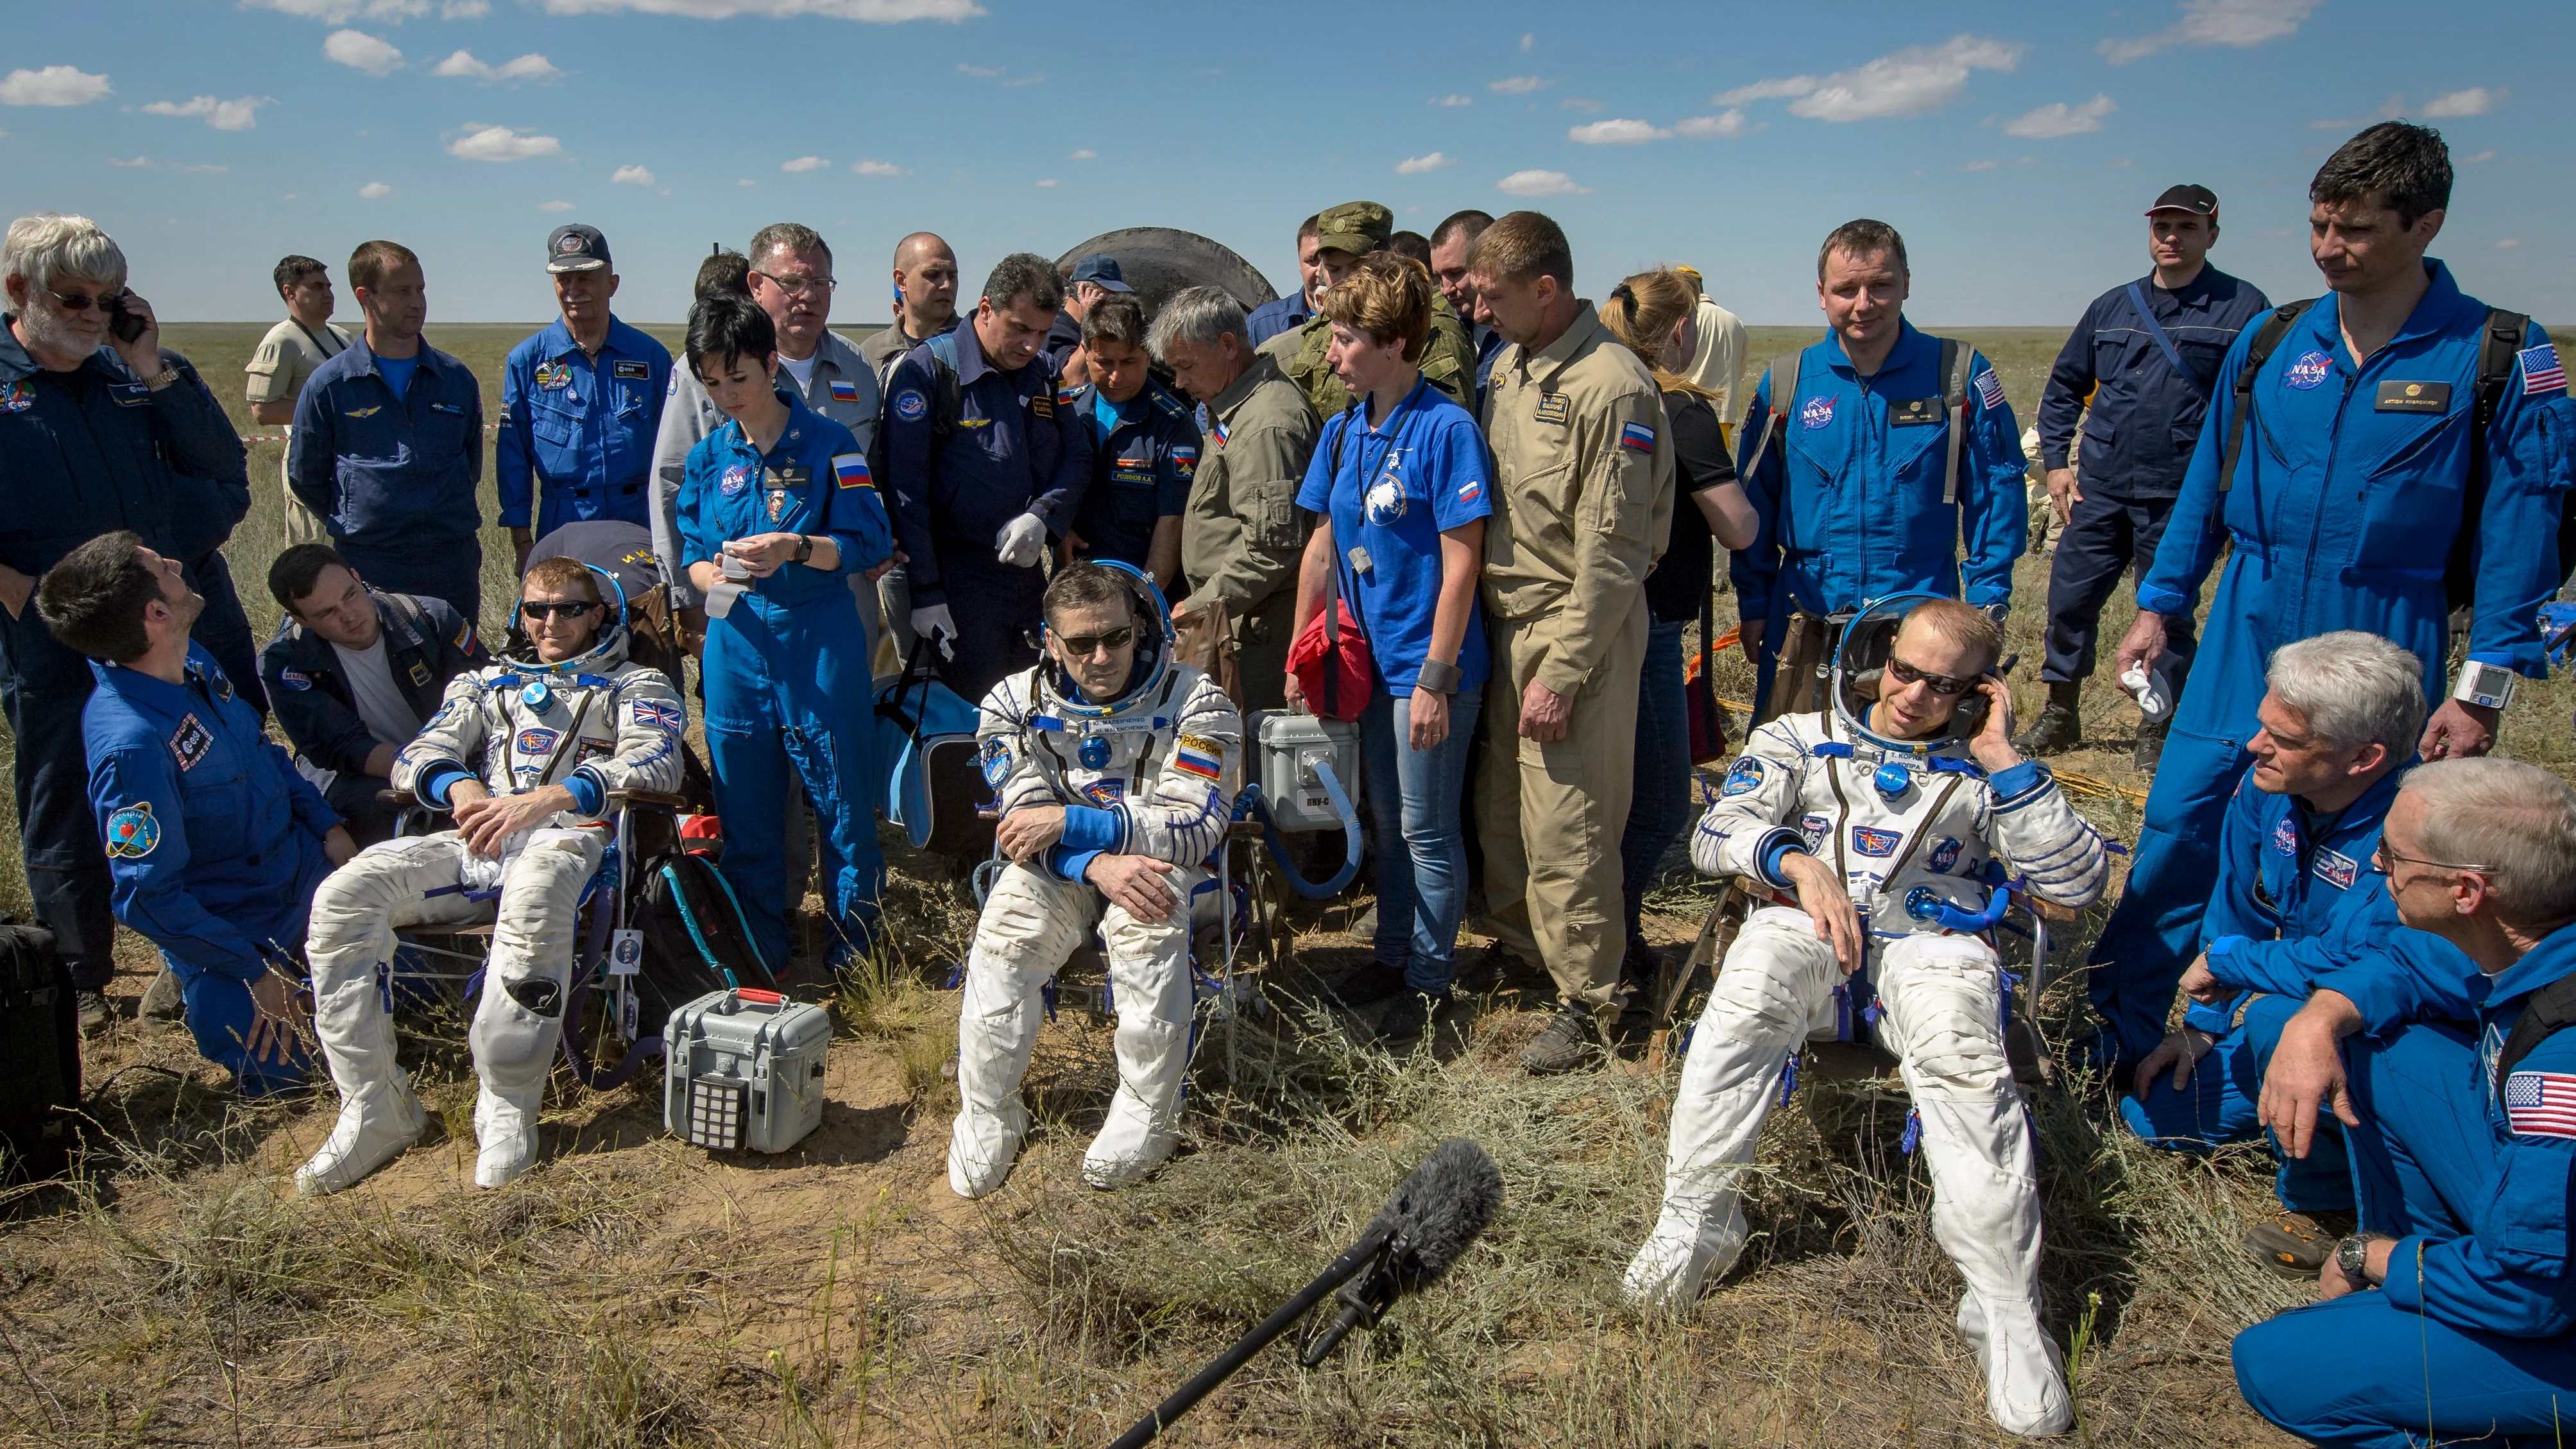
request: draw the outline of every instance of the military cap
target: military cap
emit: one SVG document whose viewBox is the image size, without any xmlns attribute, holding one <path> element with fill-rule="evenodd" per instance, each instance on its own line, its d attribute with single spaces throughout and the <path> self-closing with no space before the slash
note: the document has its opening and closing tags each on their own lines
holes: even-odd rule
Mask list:
<svg viewBox="0 0 2576 1449">
<path fill-rule="evenodd" d="M 1356 201 L 1338 205 L 1324 211 L 1318 216 L 1319 244 L 1325 248 L 1362 256 L 1385 246 L 1393 232 L 1394 218 L 1389 208 L 1374 202 Z"/>
</svg>

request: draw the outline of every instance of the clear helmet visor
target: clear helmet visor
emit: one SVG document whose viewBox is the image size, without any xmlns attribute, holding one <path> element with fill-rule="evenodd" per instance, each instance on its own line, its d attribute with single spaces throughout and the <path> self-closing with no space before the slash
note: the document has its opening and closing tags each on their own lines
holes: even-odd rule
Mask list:
<svg viewBox="0 0 2576 1449">
<path fill-rule="evenodd" d="M 1031 640 L 1042 652 L 1043 678 L 1069 714 L 1112 715 L 1162 682 L 1172 665 L 1175 638 L 1167 604 L 1157 585 L 1139 569 L 1116 560 L 1090 560 L 1111 574 L 1126 591 L 1137 633 L 1135 661 L 1126 687 L 1117 699 L 1104 704 L 1090 703 L 1047 646 L 1042 632 Z"/>
<path fill-rule="evenodd" d="M 1871 715 L 1886 682 L 1887 667 L 1903 620 L 1919 605 L 1941 596 L 1915 591 L 1876 600 L 1851 619 L 1837 644 L 1831 674 L 1832 707 L 1840 723 L 1855 736 L 1892 748 L 1922 753 L 1965 739 L 1971 711 L 1957 711 L 1938 734 L 1906 740 L 1881 734 L 1871 727 Z"/>
</svg>

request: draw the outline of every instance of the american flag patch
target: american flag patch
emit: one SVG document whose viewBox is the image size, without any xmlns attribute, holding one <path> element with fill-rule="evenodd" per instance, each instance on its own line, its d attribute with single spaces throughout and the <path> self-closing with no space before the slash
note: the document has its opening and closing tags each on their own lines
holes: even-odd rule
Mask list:
<svg viewBox="0 0 2576 1449">
<path fill-rule="evenodd" d="M 2567 384 L 2565 370 L 2554 345 L 2544 345 L 2521 351 L 2518 355 L 2524 382 L 2524 394 L 2528 396 L 2553 391 L 2563 391 Z"/>
<path fill-rule="evenodd" d="M 1223 769 L 1221 757 L 1210 747 L 1203 747 L 1204 743 L 1185 740 L 1177 745 L 1174 764 L 1179 771 L 1210 780 L 1217 780 L 1222 777 Z"/>
<path fill-rule="evenodd" d="M 832 468 L 839 488 L 844 489 L 863 487 L 874 488 L 873 480 L 864 456 L 859 454 L 840 454 L 833 457 Z"/>
<path fill-rule="evenodd" d="M 2576 1074 L 2517 1070 L 2508 1079 L 2505 1091 L 2505 1104 L 2511 1130 L 2517 1135 L 2576 1140 Z"/>
<path fill-rule="evenodd" d="M 1972 381 L 1985 407 L 1989 410 L 2002 409 L 2006 403 L 2004 390 L 1995 372 L 1989 367 L 1977 373 Z"/>
<path fill-rule="evenodd" d="M 855 381 L 835 379 L 828 382 L 829 396 L 832 402 L 855 404 L 860 401 L 859 394 Z"/>
<path fill-rule="evenodd" d="M 1655 429 L 1644 424 L 1632 422 L 1622 425 L 1620 441 L 1623 447 L 1651 453 L 1655 442 Z"/>
</svg>

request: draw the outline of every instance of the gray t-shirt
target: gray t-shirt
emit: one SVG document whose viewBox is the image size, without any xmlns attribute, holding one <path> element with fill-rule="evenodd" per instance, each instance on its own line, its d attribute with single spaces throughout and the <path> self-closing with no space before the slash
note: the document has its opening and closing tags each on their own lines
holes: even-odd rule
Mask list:
<svg viewBox="0 0 2576 1449">
<path fill-rule="evenodd" d="M 392 678 L 384 634 L 380 632 L 375 644 L 364 650 L 352 650 L 333 643 L 332 648 L 351 687 L 357 712 L 371 734 L 381 743 L 399 746 L 407 745 L 420 731 L 423 723 Z"/>
</svg>

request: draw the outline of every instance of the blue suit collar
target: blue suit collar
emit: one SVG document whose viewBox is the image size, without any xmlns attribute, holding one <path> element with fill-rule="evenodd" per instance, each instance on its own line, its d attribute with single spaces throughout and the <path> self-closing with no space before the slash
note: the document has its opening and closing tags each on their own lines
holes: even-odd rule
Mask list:
<svg viewBox="0 0 2576 1449">
<path fill-rule="evenodd" d="M 351 370 L 351 375 L 363 374 L 382 376 L 362 326 L 352 338 L 344 352 L 351 360 L 347 365 Z M 418 370 L 434 376 L 442 375 L 441 353 L 427 341 L 425 334 L 419 339 L 413 359 Z"/>
<path fill-rule="evenodd" d="M 961 388 L 971 386 L 986 373 L 1000 371 L 989 360 L 981 347 L 980 340 L 972 324 L 971 314 L 961 315 L 950 335 L 955 352 L 957 377 Z"/>
<path fill-rule="evenodd" d="M 2490 1012 L 2548 985 L 2576 970 L 2576 925 L 2556 930 L 2515 963 L 2488 979 L 2486 1002 Z"/>
<path fill-rule="evenodd" d="M 774 387 L 774 394 L 788 410 L 788 419 L 775 444 L 763 457 L 786 454 L 802 445 L 817 425 L 818 417 L 793 387 L 782 384 Z M 746 452 L 757 452 L 739 419 L 728 419 L 722 434 L 731 446 Z M 787 376 L 782 366 L 781 377 Z"/>
<path fill-rule="evenodd" d="M 2472 305 L 2444 263 L 2428 256 L 2423 263 L 2430 284 L 2413 309 L 2404 324 L 2381 352 L 2386 353 L 2405 343 L 2436 336 L 2454 328 L 2462 310 Z M 2350 360 L 2343 349 L 2340 322 L 2340 294 L 2330 291 L 2301 318 L 2305 329 L 2321 348 L 2345 362 Z"/>
<path fill-rule="evenodd" d="M 581 351 L 580 345 L 570 332 L 567 325 L 560 315 L 539 334 L 541 356 L 552 359 Z M 601 356 L 615 354 L 629 356 L 639 355 L 633 344 L 634 330 L 612 315 L 601 348 Z"/>
<path fill-rule="evenodd" d="M 1907 367 L 1921 348 L 1931 345 L 1926 337 L 1914 327 L 1910 320 L 1900 315 L 1900 334 L 1874 377 L 1885 377 Z M 1858 374 L 1837 330 L 1829 328 L 1820 346 L 1826 363 L 1843 376 L 1858 378 Z"/>
</svg>

